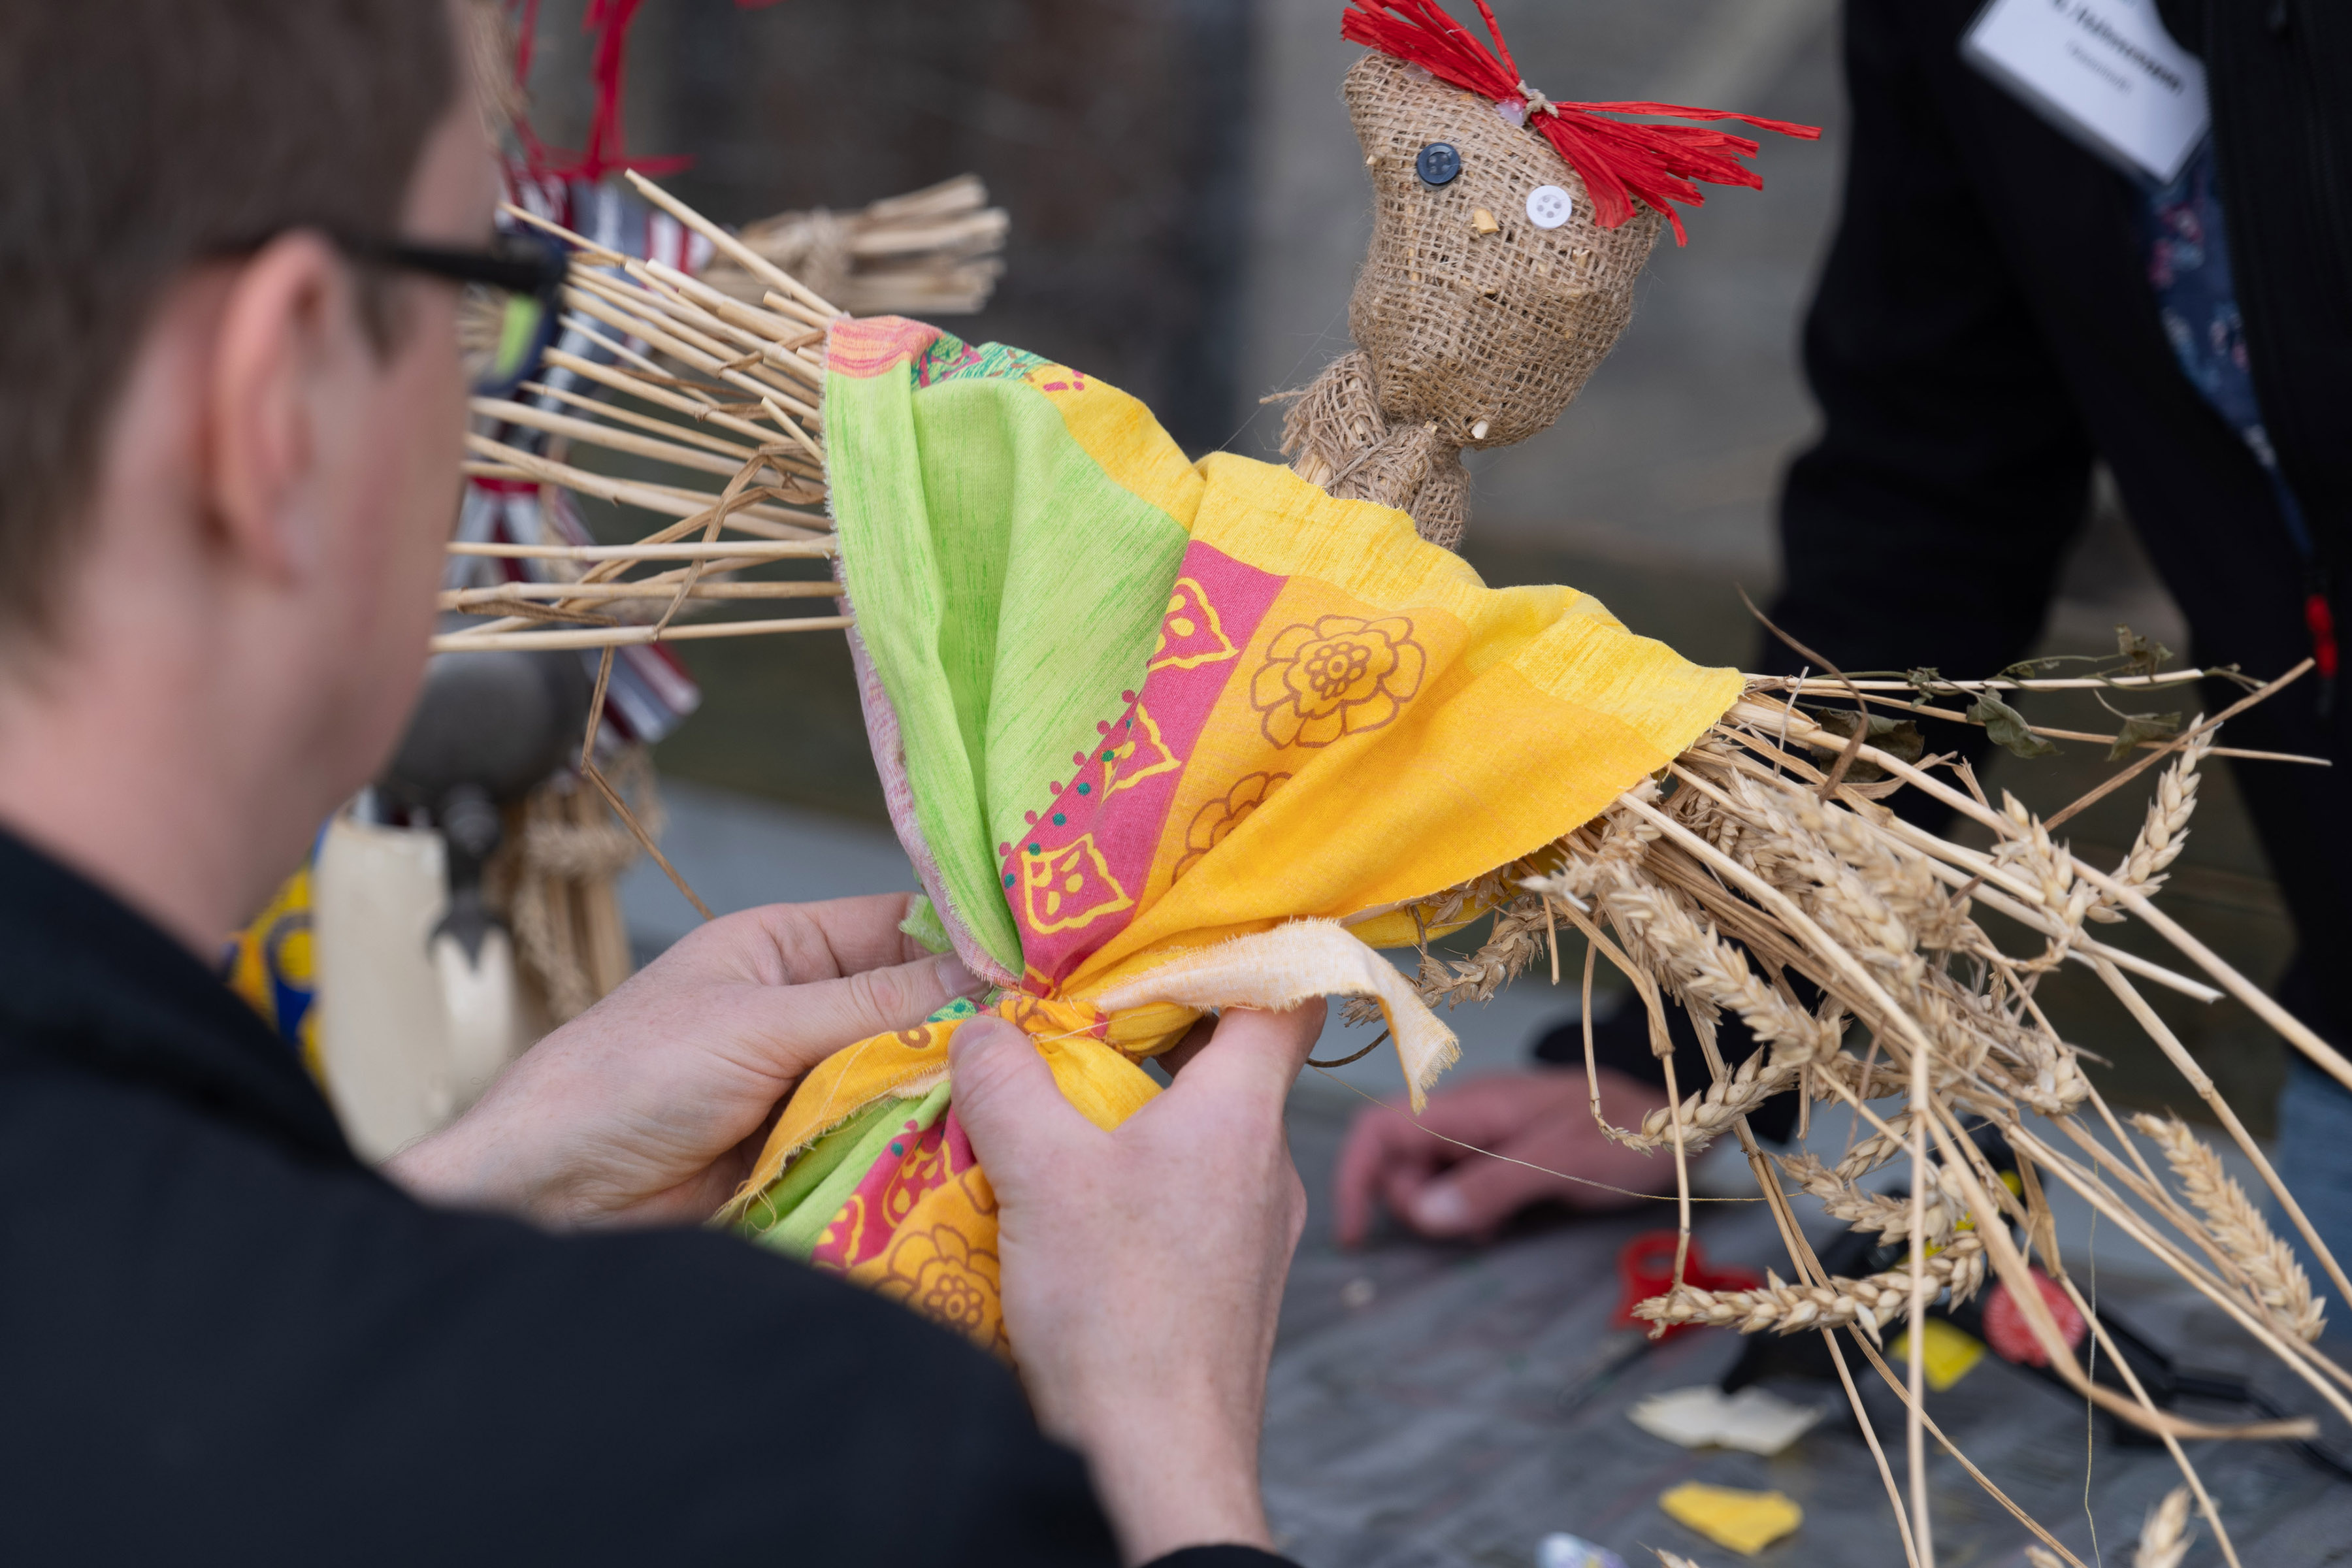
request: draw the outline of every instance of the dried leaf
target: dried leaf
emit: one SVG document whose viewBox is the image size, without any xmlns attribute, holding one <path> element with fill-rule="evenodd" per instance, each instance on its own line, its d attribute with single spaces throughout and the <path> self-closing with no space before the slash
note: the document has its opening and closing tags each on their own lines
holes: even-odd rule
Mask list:
<svg viewBox="0 0 2352 1568">
<path fill-rule="evenodd" d="M 1916 721 L 1872 712 L 1865 740 L 1870 744 L 1906 763 L 1916 763 L 1924 753 L 1924 739 Z M 1849 710 L 1832 710 L 1811 714 L 1822 728 L 1843 740 L 1854 732 L 1856 714 Z M 1844 776 L 1849 783 L 1869 784 L 1889 776 L 1879 766 L 1859 758 Z M 1841 752 L 1837 747 L 1812 746 L 1815 755 L 1832 760 Z"/>
<path fill-rule="evenodd" d="M 1870 733 L 1862 737 L 1884 752 L 1890 752 L 1905 762 L 1917 762 L 1927 752 L 1927 740 L 1919 731 L 1919 721 L 1875 712 L 1870 716 Z M 1842 741 L 1853 735 L 1853 710 L 1849 708 L 1830 708 L 1827 712 L 1816 712 L 1812 720 Z M 1828 748 L 1833 758 L 1838 750 Z"/>
<path fill-rule="evenodd" d="M 2109 762 L 2121 761 L 2146 741 L 2168 739 L 2179 733 L 2181 724 L 2181 713 L 2174 711 L 2164 713 L 2147 713 L 2126 715 L 2107 755 Z"/>
<path fill-rule="evenodd" d="M 2127 625 L 2118 624 L 2116 628 L 2118 656 L 2126 661 L 2128 674 L 2151 676 L 2158 672 L 2173 657 L 2171 651 L 2158 641 L 2134 632 Z"/>
<path fill-rule="evenodd" d="M 1991 740 L 2022 760 L 2053 753 L 2058 748 L 2031 731 L 2021 714 L 1988 689 L 1967 712 L 1968 719 L 1983 725 Z"/>
<path fill-rule="evenodd" d="M 1941 694 L 1939 688 L 1944 682 L 1937 667 L 1916 667 L 1906 671 L 1905 679 L 1917 694 L 1914 705 L 1928 700 Z"/>
</svg>

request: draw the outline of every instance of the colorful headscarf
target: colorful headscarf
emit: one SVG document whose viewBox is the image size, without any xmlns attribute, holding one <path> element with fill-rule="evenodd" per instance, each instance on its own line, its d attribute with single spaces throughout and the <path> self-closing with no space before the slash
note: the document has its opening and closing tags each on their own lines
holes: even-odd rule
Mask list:
<svg viewBox="0 0 2352 1568">
<path fill-rule="evenodd" d="M 1138 1061 L 1172 1045 L 1206 1009 L 1342 994 L 1376 998 L 1391 1026 L 1414 1102 L 1454 1054 L 1454 1039 L 1375 946 L 1411 944 L 1427 924 L 1415 904 L 1541 850 L 1696 740 L 1742 689 L 1737 672 L 1696 668 L 1569 587 L 1486 588 L 1459 557 L 1420 540 L 1402 512 L 1331 497 L 1286 469 L 1222 453 L 1192 464 L 1137 401 L 1077 372 L 1003 346 L 972 347 L 913 321 L 844 320 L 833 331 L 824 409 L 832 494 L 869 730 L 897 827 L 954 949 L 1003 990 L 988 1005 L 1033 1035 L 1067 1097 L 1101 1126 L 1115 1126 L 1156 1092 Z M 1001 1349 L 992 1196 L 949 1104 L 947 1043 L 973 1005 L 961 1003 L 921 1027 L 858 1043 L 820 1065 L 792 1099 L 732 1214 L 763 1240 L 916 1304 Z"/>
</svg>

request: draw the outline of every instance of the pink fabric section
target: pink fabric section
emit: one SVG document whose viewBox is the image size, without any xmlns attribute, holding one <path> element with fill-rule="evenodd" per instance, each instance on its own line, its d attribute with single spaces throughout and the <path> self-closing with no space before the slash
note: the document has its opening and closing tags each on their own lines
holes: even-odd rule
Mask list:
<svg viewBox="0 0 2352 1568">
<path fill-rule="evenodd" d="M 910 1119 L 862 1179 L 812 1251 L 810 1261 L 814 1267 L 845 1272 L 885 1249 L 917 1201 L 928 1192 L 961 1176 L 978 1163 L 967 1135 L 951 1110 L 926 1130 Z"/>
<path fill-rule="evenodd" d="M 1221 693 L 1241 668 L 1241 655 L 1286 580 L 1243 563 L 1209 545 L 1194 541 L 1185 553 L 1157 648 L 1149 663 L 1141 691 L 1121 692 L 1128 706 L 1118 721 L 1096 725 L 1099 732 L 1088 751 L 1073 754 L 1076 775 L 1057 791 L 1046 812 L 1026 814 L 1030 826 L 1021 842 L 1002 847 L 1003 869 L 1033 984 L 1038 977 L 1058 984 L 1088 954 L 1123 929 L 1132 913 L 1110 921 L 1096 920 L 1066 931 L 1040 930 L 1020 892 L 1024 861 L 1053 855 L 1088 836 L 1112 883 L 1139 892 L 1143 889 L 1187 760 Z"/>
<path fill-rule="evenodd" d="M 906 318 L 889 316 L 870 318 L 837 318 L 826 340 L 828 371 L 866 379 L 878 375 L 901 363 L 917 362 L 942 334 L 940 330 Z"/>
</svg>

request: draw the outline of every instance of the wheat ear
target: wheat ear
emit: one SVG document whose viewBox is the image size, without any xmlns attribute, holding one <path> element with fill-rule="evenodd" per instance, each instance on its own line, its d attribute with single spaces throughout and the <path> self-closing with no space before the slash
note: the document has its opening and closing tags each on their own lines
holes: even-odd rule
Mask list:
<svg viewBox="0 0 2352 1568">
<path fill-rule="evenodd" d="M 2212 746 L 2213 731 L 2200 729 L 2159 779 L 2157 796 L 2150 804 L 2143 826 L 2114 879 L 2149 896 L 2159 890 L 2167 879 L 2168 868 L 2184 849 L 2189 825 L 2197 805 L 2201 763 Z M 2125 920 L 2113 897 L 2103 897 L 2090 913 L 2093 918 L 2113 922 Z"/>
<path fill-rule="evenodd" d="M 1912 1284 L 1907 1269 L 1896 1268 L 1858 1279 L 1832 1276 L 1827 1286 L 1790 1285 L 1771 1275 L 1764 1288 L 1756 1290 L 1712 1291 L 1684 1285 L 1664 1295 L 1645 1300 L 1632 1310 L 1634 1317 L 1666 1325 L 1698 1324 L 1733 1328 L 1745 1334 L 1769 1330 L 1782 1333 L 1856 1324 L 1874 1331 L 1895 1319 L 1907 1306 Z M 1927 1260 L 1925 1274 L 1932 1294 L 1949 1287 L 1956 1300 L 1967 1298 L 1981 1284 L 1985 1269 L 1983 1241 L 1973 1233 L 1963 1232 Z"/>
<path fill-rule="evenodd" d="M 2213 1237 L 2239 1266 L 2276 1331 L 2308 1342 L 2315 1341 L 2325 1327 L 2324 1299 L 2314 1296 L 2308 1278 L 2288 1246 L 2272 1232 L 2263 1215 L 2237 1182 L 2226 1174 L 2216 1152 L 2189 1131 L 2182 1121 L 2142 1113 L 2132 1123 L 2158 1145 L 2179 1182 L 2183 1194 L 2206 1215 Z"/>
<path fill-rule="evenodd" d="M 1859 1190 L 1832 1172 L 1809 1152 L 1778 1158 L 1781 1168 L 1799 1187 L 1822 1201 L 1827 1213 L 1860 1232 L 1876 1232 L 1886 1245 L 1908 1238 L 1911 1213 L 1909 1201 Z M 1926 1237 L 1930 1246 L 1942 1245 L 1951 1234 L 1954 1221 L 1950 1205 L 1934 1182 L 1934 1166 L 1927 1169 L 1929 1185 L 1926 1197 Z"/>
<path fill-rule="evenodd" d="M 2134 1557 L 2134 1568 L 2179 1568 L 2190 1544 L 2187 1531 L 2190 1500 L 2189 1489 L 2184 1485 L 2174 1489 L 2147 1515 Z"/>
</svg>

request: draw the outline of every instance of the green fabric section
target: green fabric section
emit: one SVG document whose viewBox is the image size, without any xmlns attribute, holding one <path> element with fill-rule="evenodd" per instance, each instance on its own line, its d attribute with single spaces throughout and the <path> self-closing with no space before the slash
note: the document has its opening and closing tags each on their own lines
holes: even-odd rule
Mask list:
<svg viewBox="0 0 2352 1568">
<path fill-rule="evenodd" d="M 793 1252 L 790 1238 L 778 1239 L 778 1231 L 789 1231 L 811 1193 L 848 1164 L 852 1175 L 830 1207 L 823 1210 L 819 1219 L 830 1217 L 879 1153 L 874 1134 L 877 1127 L 886 1134 L 902 1120 L 908 1100 L 892 1096 L 863 1109 L 815 1141 L 754 1199 L 736 1228 L 764 1245 Z M 977 1016 L 980 1008 L 969 998 L 957 997 L 943 1005 L 923 1021 L 929 1024 Z M 917 907 L 900 925 L 905 931 L 919 913 L 928 915 L 936 929 L 938 917 L 926 897 L 916 895 Z M 804 1258 L 822 1223 L 807 1230 L 807 1243 L 795 1253 Z M 852 1158 L 858 1150 L 870 1145 L 877 1152 L 862 1163 Z M 929 1098 L 945 1105 L 946 1086 L 943 1082 Z M 946 933 L 941 928 L 935 952 L 947 952 Z"/>
<path fill-rule="evenodd" d="M 919 1102 L 893 1098 L 879 1101 L 811 1148 L 765 1194 L 771 1211 L 782 1211 L 782 1219 L 751 1237 L 760 1244 L 805 1262 L 825 1226 L 836 1215 L 876 1163 L 887 1154 L 893 1139 L 927 1131 L 949 1107 L 950 1084 L 944 1079 Z M 793 1197 L 786 1196 L 803 1165 L 817 1160 L 823 1153 L 829 1163 Z M 904 1124 L 911 1120 L 918 1125 L 916 1133 L 907 1133 Z M 839 1154 L 825 1154 L 828 1146 L 841 1143 Z"/>
<path fill-rule="evenodd" d="M 839 1168 L 853 1150 L 868 1136 L 877 1121 L 890 1121 L 901 1101 L 892 1099 L 869 1105 L 824 1135 L 793 1162 L 785 1173 L 755 1197 L 738 1226 L 741 1233 L 770 1246 L 777 1230 L 822 1181 Z"/>
<path fill-rule="evenodd" d="M 904 934 L 913 939 L 932 953 L 942 954 L 950 952 L 952 943 L 937 909 L 927 896 L 919 893 L 913 897 L 908 913 L 897 928 Z"/>
<path fill-rule="evenodd" d="M 825 418 L 833 507 L 859 636 L 897 714 L 917 819 L 949 900 L 989 953 L 1013 973 L 1023 968 L 1017 931 L 1003 896 L 996 847 L 1024 831 L 1024 813 L 1044 809 L 1052 782 L 1069 777 L 1072 759 L 1123 706 L 1120 693 L 1139 682 L 1189 535 L 1172 517 L 1116 483 L 1076 440 L 1051 399 L 1020 381 L 968 375 L 917 391 L 908 372 L 870 377 L 828 376 Z"/>
</svg>

